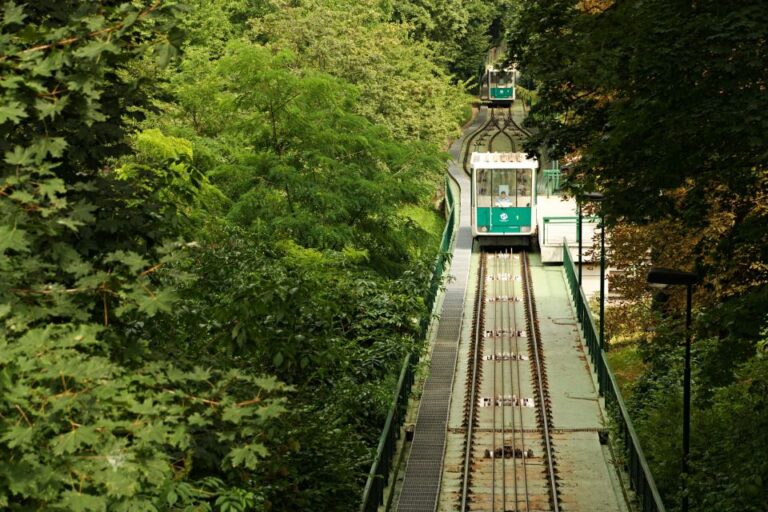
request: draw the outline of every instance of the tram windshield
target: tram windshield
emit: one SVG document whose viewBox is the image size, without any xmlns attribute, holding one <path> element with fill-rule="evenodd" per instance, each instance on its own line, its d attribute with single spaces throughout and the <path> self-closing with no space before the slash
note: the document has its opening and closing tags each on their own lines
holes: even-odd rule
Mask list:
<svg viewBox="0 0 768 512">
<path fill-rule="evenodd" d="M 477 207 L 494 207 L 498 208 L 521 207 L 531 207 L 531 169 L 481 169 L 477 171 Z"/>
<path fill-rule="evenodd" d="M 495 87 L 503 88 L 512 87 L 513 83 L 513 79 L 512 72 L 506 71 L 495 72 Z"/>
</svg>

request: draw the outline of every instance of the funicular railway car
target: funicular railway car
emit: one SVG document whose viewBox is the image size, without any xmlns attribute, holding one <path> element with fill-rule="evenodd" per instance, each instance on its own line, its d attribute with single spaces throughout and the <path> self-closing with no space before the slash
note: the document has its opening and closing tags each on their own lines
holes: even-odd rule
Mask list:
<svg viewBox="0 0 768 512">
<path fill-rule="evenodd" d="M 481 101 L 497 106 L 508 106 L 516 99 L 515 86 L 516 73 L 515 68 L 497 69 L 493 66 L 488 66 L 485 71 L 481 85 Z"/>
<path fill-rule="evenodd" d="M 472 224 L 473 236 L 483 245 L 519 245 L 533 246 L 536 229 L 536 185 L 538 160 L 527 158 L 525 153 L 488 153 L 474 152 L 471 156 L 471 182 Z"/>
</svg>

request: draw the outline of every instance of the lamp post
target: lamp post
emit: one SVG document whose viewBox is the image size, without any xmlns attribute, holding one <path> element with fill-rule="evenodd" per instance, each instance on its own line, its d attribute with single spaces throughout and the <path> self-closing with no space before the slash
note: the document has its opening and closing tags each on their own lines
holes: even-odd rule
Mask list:
<svg viewBox="0 0 768 512">
<path fill-rule="evenodd" d="M 600 322 L 600 329 L 599 336 L 601 349 L 605 349 L 605 219 L 601 208 L 601 224 L 601 246 L 600 269 L 600 308 L 599 312 Z M 605 200 L 604 194 L 597 192 L 590 192 L 580 195 L 583 200 L 599 203 Z M 582 218 L 581 204 L 579 201 L 579 265 L 580 285 L 581 283 L 581 258 L 582 244 L 581 240 Z"/>
<path fill-rule="evenodd" d="M 575 193 L 575 198 L 577 206 L 577 231 L 578 253 L 578 283 L 581 288 L 582 284 L 582 268 L 583 264 L 582 257 L 583 250 L 582 249 L 582 202 L 583 194 L 579 193 Z M 561 173 L 567 177 L 571 172 L 571 167 L 567 166 L 561 169 Z"/>
<path fill-rule="evenodd" d="M 683 445 L 682 468 L 682 497 L 681 512 L 688 512 L 687 476 L 688 472 L 688 461 L 690 441 L 690 406 L 691 384 L 691 369 L 690 365 L 691 345 L 692 301 L 692 287 L 699 279 L 694 273 L 664 268 L 652 268 L 647 275 L 647 282 L 653 286 L 663 288 L 669 285 L 686 285 L 687 289 L 686 302 L 686 340 L 685 349 L 683 389 L 684 394 L 683 415 Z"/>
<path fill-rule="evenodd" d="M 578 281 L 580 288 L 582 285 L 582 220 L 582 208 L 580 195 L 575 198 L 577 202 L 578 218 L 577 227 L 578 231 L 577 235 L 578 241 Z"/>
</svg>

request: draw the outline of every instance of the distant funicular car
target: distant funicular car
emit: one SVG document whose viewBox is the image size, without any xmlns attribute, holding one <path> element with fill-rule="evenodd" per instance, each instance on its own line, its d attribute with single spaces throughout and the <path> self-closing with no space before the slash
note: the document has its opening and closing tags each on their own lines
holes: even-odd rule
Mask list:
<svg viewBox="0 0 768 512">
<path fill-rule="evenodd" d="M 472 223 L 473 235 L 481 244 L 496 245 L 531 245 L 536 231 L 536 185 L 538 162 L 535 158 L 531 159 L 527 158 L 525 153 L 490 153 L 474 152 L 471 156 L 471 177 Z"/>
<path fill-rule="evenodd" d="M 497 106 L 508 106 L 516 99 L 515 88 L 516 71 L 514 68 L 498 69 L 492 66 L 488 66 L 483 76 L 481 88 L 481 99 L 485 102 Z"/>
</svg>

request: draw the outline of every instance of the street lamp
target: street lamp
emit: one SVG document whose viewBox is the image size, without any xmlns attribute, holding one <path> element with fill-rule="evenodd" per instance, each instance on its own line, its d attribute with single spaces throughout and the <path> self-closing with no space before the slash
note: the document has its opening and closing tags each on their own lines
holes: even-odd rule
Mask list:
<svg viewBox="0 0 768 512">
<path fill-rule="evenodd" d="M 688 460 L 690 440 L 690 411 L 691 377 L 690 359 L 691 351 L 692 287 L 698 280 L 697 275 L 693 273 L 665 268 L 658 268 L 654 267 L 648 272 L 647 281 L 653 286 L 663 288 L 669 285 L 686 285 L 687 289 L 686 304 L 686 337 L 684 371 L 683 447 L 682 468 L 682 501 L 681 512 L 688 512 L 687 476 L 688 472 Z"/>
<path fill-rule="evenodd" d="M 582 220 L 582 209 L 581 198 L 578 194 L 576 198 L 578 214 L 577 230 L 578 248 L 578 281 L 580 288 L 582 285 Z"/>
<path fill-rule="evenodd" d="M 577 193 L 575 197 L 577 205 L 577 230 L 578 252 L 578 283 L 581 288 L 582 285 L 582 263 L 583 265 L 582 256 L 582 200 L 583 194 Z M 567 166 L 562 168 L 561 172 L 566 175 L 569 175 L 571 171 L 570 167 Z"/>
<path fill-rule="evenodd" d="M 601 349 L 605 349 L 605 257 L 605 220 L 601 209 L 601 247 L 600 270 L 600 308 L 599 312 L 600 320 L 600 331 L 599 336 Z M 605 200 L 604 194 L 597 192 L 584 193 L 577 197 L 578 211 L 579 247 L 579 283 L 581 286 L 582 278 L 582 226 L 583 224 L 581 202 L 586 201 L 599 203 Z"/>
</svg>

